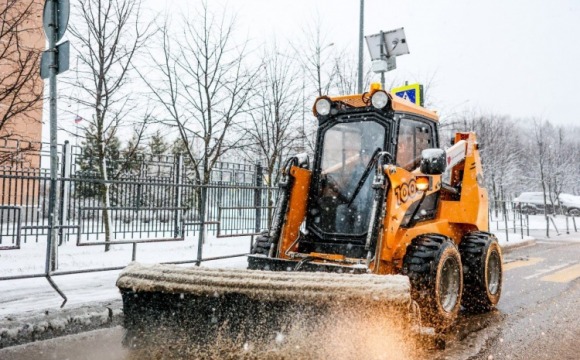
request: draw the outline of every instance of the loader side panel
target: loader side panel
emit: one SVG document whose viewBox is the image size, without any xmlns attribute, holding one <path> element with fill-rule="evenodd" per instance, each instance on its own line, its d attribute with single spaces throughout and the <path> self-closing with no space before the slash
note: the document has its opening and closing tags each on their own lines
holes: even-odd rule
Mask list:
<svg viewBox="0 0 580 360">
<path fill-rule="evenodd" d="M 432 232 L 443 231 L 448 226 L 447 222 L 437 226 L 422 224 L 434 224 L 434 220 L 437 216 L 438 193 L 441 186 L 441 175 L 431 176 L 431 186 L 426 192 L 425 197 L 428 201 L 423 201 L 421 208 L 415 213 L 415 223 L 412 227 L 411 215 L 423 196 L 423 191 L 417 190 L 415 177 L 419 173 L 412 173 L 394 165 L 390 165 L 385 168 L 385 172 L 389 179 L 389 189 L 386 201 L 386 214 L 383 225 L 382 244 L 384 244 L 380 250 L 380 258 L 383 262 L 380 272 L 392 273 L 392 267 L 383 265 L 390 263 L 395 259 L 403 256 L 397 253 L 402 241 L 406 241 L 406 233 L 420 227 L 422 232 Z M 424 206 L 428 205 L 433 209 L 428 209 Z M 427 231 L 425 226 L 431 226 Z M 420 222 L 416 222 L 419 217 Z"/>
<path fill-rule="evenodd" d="M 311 171 L 294 166 L 290 170 L 290 176 L 293 176 L 294 180 L 289 199 L 288 210 L 282 230 L 279 243 L 278 252 L 278 257 L 284 259 L 289 258 L 284 254 L 289 250 L 296 250 L 296 245 L 292 246 L 299 234 L 299 229 L 305 218 L 306 213 L 311 176 Z"/>
<path fill-rule="evenodd" d="M 469 225 L 473 225 L 475 230 L 488 231 L 488 196 L 487 191 L 484 186 L 483 170 L 474 133 L 460 133 L 456 135 L 456 142 L 460 140 L 467 140 L 466 156 L 464 161 L 456 165 L 452 172 L 452 181 L 459 181 L 461 185 L 461 192 L 459 201 L 441 201 L 441 209 L 439 218 L 446 219 L 451 223 L 455 223 Z"/>
</svg>

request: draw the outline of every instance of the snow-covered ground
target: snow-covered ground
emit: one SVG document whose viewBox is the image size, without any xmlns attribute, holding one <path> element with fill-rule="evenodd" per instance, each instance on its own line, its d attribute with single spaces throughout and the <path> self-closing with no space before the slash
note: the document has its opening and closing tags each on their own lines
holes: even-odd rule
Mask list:
<svg viewBox="0 0 580 360">
<path fill-rule="evenodd" d="M 506 221 L 501 217 L 501 213 L 499 218 L 492 217 L 490 220 L 490 231 L 496 234 L 502 246 L 515 244 L 518 242 L 524 241 L 528 234 L 536 234 L 546 238 L 546 228 L 548 227 L 550 238 L 560 237 L 569 234 L 576 234 L 580 235 L 580 217 L 573 218 L 561 215 L 551 216 L 547 219 L 542 215 L 536 215 L 524 217 L 521 222 L 518 217 L 514 223 L 513 217 L 508 218 L 507 225 L 508 230 L 506 233 Z"/>
<path fill-rule="evenodd" d="M 17 280 L 0 281 L 0 316 L 44 309 L 58 309 L 63 301 L 44 278 L 33 278 Z M 53 277 L 55 282 L 68 298 L 67 308 L 93 302 L 119 300 L 120 295 L 115 285 L 120 270 L 58 276 Z M 77 246 L 71 242 L 59 247 L 59 271 L 77 270 L 108 267 L 124 266 L 131 261 L 132 245 L 114 245 L 108 253 L 103 252 L 103 246 Z M 46 250 L 43 241 L 22 243 L 22 249 L 14 250 L 0 251 L 0 275 L 7 276 L 42 273 L 44 269 L 44 261 Z M 195 259 L 197 254 L 197 236 L 188 236 L 185 241 L 144 244 L 137 245 L 137 261 L 148 263 L 189 260 Z M 218 238 L 210 235 L 203 247 L 203 258 L 248 253 L 250 246 L 250 237 Z M 526 235 L 526 229 L 522 238 L 520 229 L 513 230 L 513 221 L 508 221 L 508 235 L 507 239 L 503 220 L 491 219 L 491 231 L 495 233 L 502 247 L 513 246 L 527 242 L 533 238 Z M 246 268 L 246 256 L 234 258 L 204 262 L 202 266 L 215 267 Z M 545 229 L 545 219 L 539 215 L 529 217 L 531 230 Z M 566 217 L 560 216 L 553 219 L 561 234 L 566 232 Z M 569 218 L 569 230 L 574 235 L 574 226 Z M 552 235 L 556 237 L 556 232 L 550 222 Z M 580 218 L 576 222 L 580 226 Z"/>
<path fill-rule="evenodd" d="M 62 302 L 62 298 L 54 291 L 45 278 L 33 278 L 14 280 L 0 281 L 0 316 L 10 314 L 25 312 L 32 310 L 58 308 Z M 53 280 L 68 298 L 66 306 L 71 306 L 93 302 L 120 299 L 120 295 L 115 285 L 120 270 L 68 275 L 54 276 Z M 58 271 L 66 271 L 125 266 L 131 261 L 132 249 L 131 245 L 114 245 L 109 252 L 105 253 L 102 246 L 77 246 L 73 243 L 67 243 L 59 247 L 59 260 Z M 42 241 L 23 244 L 20 250 L 0 251 L 0 275 L 5 276 L 28 275 L 44 272 L 46 247 Z M 149 263 L 192 260 L 197 258 L 197 237 L 188 237 L 185 241 L 142 244 L 138 244 L 136 258 L 138 262 Z M 251 237 L 218 238 L 210 235 L 203 247 L 203 258 L 249 253 Z M 202 266 L 244 268 L 246 264 L 245 256 L 204 262 Z"/>
</svg>

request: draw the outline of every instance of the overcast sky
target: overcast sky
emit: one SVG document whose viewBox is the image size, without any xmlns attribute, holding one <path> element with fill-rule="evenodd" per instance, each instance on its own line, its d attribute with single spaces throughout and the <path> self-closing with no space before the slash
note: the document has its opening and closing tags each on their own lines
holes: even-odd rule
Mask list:
<svg viewBox="0 0 580 360">
<path fill-rule="evenodd" d="M 578 115 L 574 105 L 579 95 L 580 73 L 580 0 L 411 0 L 365 0 L 364 34 L 368 35 L 401 27 L 405 28 L 410 54 L 397 58 L 397 68 L 388 77 L 412 82 L 433 79 L 430 95 L 443 115 L 460 112 L 467 107 L 492 111 L 514 117 L 542 117 L 561 124 L 577 124 Z M 320 16 L 329 41 L 334 43 L 337 49 L 347 48 L 355 55 L 358 51 L 358 37 L 360 0 L 245 0 L 241 1 L 209 0 L 210 7 L 224 3 L 238 14 L 238 30 L 254 40 L 267 40 L 274 32 L 279 39 L 296 37 L 306 23 L 316 16 Z M 183 4 L 193 5 L 194 1 L 167 0 L 164 5 L 172 13 L 181 13 Z M 157 0 L 144 0 L 156 10 L 163 5 Z M 365 43 L 364 62 L 371 63 Z"/>
<path fill-rule="evenodd" d="M 444 118 L 472 109 L 510 115 L 515 119 L 537 117 L 564 125 L 580 125 L 579 116 L 576 111 L 580 81 L 580 0 L 365 0 L 365 14 L 364 33 L 368 35 L 404 26 L 410 53 L 397 59 L 397 69 L 387 74 L 387 84 L 394 80 L 398 82 L 423 82 L 432 79 L 428 97 Z M 356 56 L 358 52 L 358 37 L 360 0 L 207 0 L 212 10 L 227 8 L 237 14 L 237 35 L 258 45 L 275 37 L 281 41 L 287 39 L 299 39 L 305 26 L 319 16 L 328 43 L 336 44 L 323 53 L 345 49 Z M 187 7 L 195 7 L 201 0 L 143 0 L 145 6 L 154 12 L 166 11 L 172 15 L 182 15 Z M 364 60 L 368 67 L 371 61 L 365 44 Z M 42 135 L 48 141 L 48 129 Z M 72 128 L 74 124 L 68 122 L 66 127 Z M 62 118 L 71 118 L 69 113 Z"/>
</svg>

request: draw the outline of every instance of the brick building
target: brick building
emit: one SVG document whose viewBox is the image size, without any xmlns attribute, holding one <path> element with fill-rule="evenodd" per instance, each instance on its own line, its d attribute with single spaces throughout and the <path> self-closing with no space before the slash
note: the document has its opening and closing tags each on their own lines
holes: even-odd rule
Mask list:
<svg viewBox="0 0 580 360">
<path fill-rule="evenodd" d="M 40 76 L 40 55 L 45 46 L 45 38 L 42 25 L 43 0 L 0 0 L 0 207 L 0 221 L 14 219 L 18 211 L 25 214 L 30 209 L 38 207 L 39 192 L 41 191 L 38 181 L 32 181 L 24 177 L 38 176 L 41 171 L 39 154 L 42 131 L 43 82 Z"/>
</svg>

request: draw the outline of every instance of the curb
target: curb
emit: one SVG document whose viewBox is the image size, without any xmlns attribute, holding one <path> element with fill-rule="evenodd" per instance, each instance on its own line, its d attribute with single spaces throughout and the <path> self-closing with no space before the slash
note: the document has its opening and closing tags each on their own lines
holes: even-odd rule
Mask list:
<svg viewBox="0 0 580 360">
<path fill-rule="evenodd" d="M 123 316 L 122 307 L 122 302 L 119 300 L 113 302 L 79 306 L 79 307 L 55 310 L 47 310 L 41 314 L 11 315 L 0 318 L 0 349 L 8 347 L 72 334 L 121 325 Z"/>
<path fill-rule="evenodd" d="M 536 245 L 536 239 L 530 239 L 532 240 L 527 240 L 525 241 L 512 244 L 506 244 L 502 246 L 501 246 L 503 254 L 504 253 L 508 253 L 516 249 L 522 248 L 525 247 L 532 246 Z"/>
</svg>

